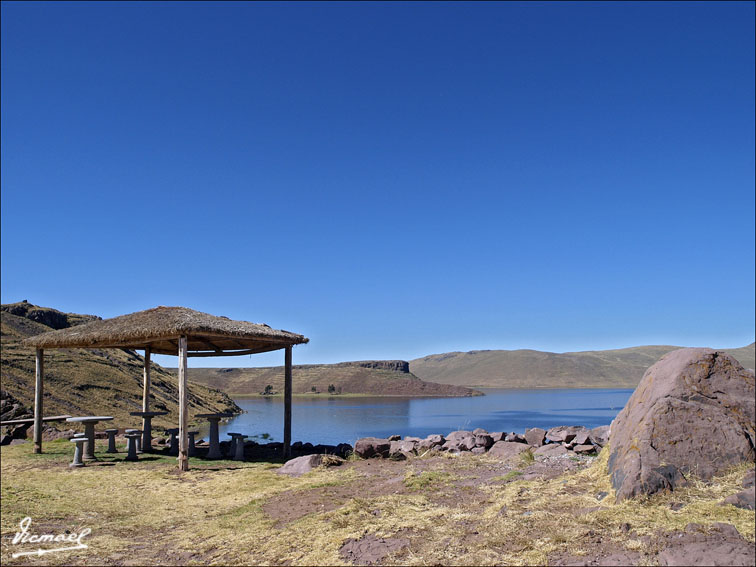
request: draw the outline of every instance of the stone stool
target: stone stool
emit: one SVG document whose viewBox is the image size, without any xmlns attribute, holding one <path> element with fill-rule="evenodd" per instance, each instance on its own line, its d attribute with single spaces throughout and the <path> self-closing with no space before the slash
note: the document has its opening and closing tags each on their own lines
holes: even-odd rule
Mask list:
<svg viewBox="0 0 756 567">
<path fill-rule="evenodd" d="M 170 455 L 177 456 L 179 453 L 179 449 L 178 438 L 177 436 L 179 432 L 179 428 L 175 428 L 171 429 L 167 429 L 166 433 L 170 434 L 170 445 L 168 454 Z"/>
<path fill-rule="evenodd" d="M 188 449 L 188 457 L 194 457 L 196 454 L 195 439 L 195 435 L 199 435 L 199 431 L 188 431 L 189 444 Z"/>
<path fill-rule="evenodd" d="M 105 433 L 108 435 L 108 446 L 107 453 L 117 453 L 115 436 L 119 430 L 115 428 L 105 429 Z"/>
<path fill-rule="evenodd" d="M 235 455 L 234 453 L 233 460 L 239 461 L 244 461 L 245 459 L 244 451 L 245 447 L 245 440 L 248 436 L 241 434 L 237 434 L 235 438 L 236 446 Z"/>
<path fill-rule="evenodd" d="M 231 438 L 229 445 L 228 454 L 228 458 L 233 458 L 235 454 L 236 450 L 236 443 L 237 437 L 241 434 L 237 433 L 227 433 Z"/>
<path fill-rule="evenodd" d="M 86 465 L 82 462 L 83 450 L 83 446 L 88 440 L 85 434 L 79 434 L 73 437 L 69 442 L 76 443 L 75 448 L 74 458 L 73 462 L 68 467 L 82 467 Z"/>
<path fill-rule="evenodd" d="M 131 461 L 138 461 L 137 451 L 136 449 L 137 445 L 137 441 L 141 435 L 140 433 L 127 433 L 126 437 L 128 441 L 128 454 L 124 460 Z"/>
<path fill-rule="evenodd" d="M 142 452 L 141 441 L 141 437 L 142 431 L 138 429 L 126 429 L 125 432 L 126 435 L 134 433 L 138 433 L 140 436 L 136 443 L 136 450 L 137 454 L 141 454 Z"/>
</svg>

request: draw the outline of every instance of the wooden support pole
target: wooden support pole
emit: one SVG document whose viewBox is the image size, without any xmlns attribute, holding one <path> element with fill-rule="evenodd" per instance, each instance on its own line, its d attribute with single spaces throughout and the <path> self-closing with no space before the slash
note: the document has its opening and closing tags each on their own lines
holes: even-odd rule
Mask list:
<svg viewBox="0 0 756 567">
<path fill-rule="evenodd" d="M 288 345 L 285 349 L 285 370 L 284 393 L 284 444 L 283 449 L 284 457 L 288 459 L 291 455 L 291 430 L 292 408 L 292 347 Z"/>
<path fill-rule="evenodd" d="M 179 358 L 178 373 L 179 399 L 179 451 L 178 460 L 179 470 L 184 471 L 189 470 L 188 453 L 188 436 L 187 425 L 188 419 L 187 396 L 187 336 L 180 336 L 178 344 L 178 354 Z"/>
<path fill-rule="evenodd" d="M 149 411 L 149 402 L 151 382 L 150 372 L 151 368 L 151 348 L 146 346 L 144 353 L 144 373 L 143 398 L 142 411 L 145 412 Z"/>
<path fill-rule="evenodd" d="M 35 394 L 34 417 L 34 453 L 42 453 L 42 429 L 43 407 L 43 390 L 44 370 L 43 349 L 36 349 L 36 371 Z"/>
</svg>

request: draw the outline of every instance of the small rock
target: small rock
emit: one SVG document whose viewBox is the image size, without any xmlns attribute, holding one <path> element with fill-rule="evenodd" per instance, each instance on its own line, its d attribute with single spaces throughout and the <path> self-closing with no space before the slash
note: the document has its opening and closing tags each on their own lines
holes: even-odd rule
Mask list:
<svg viewBox="0 0 756 567">
<path fill-rule="evenodd" d="M 595 452 L 595 447 L 591 444 L 583 444 L 579 445 L 575 445 L 572 450 L 576 453 L 583 454 Z"/>
<path fill-rule="evenodd" d="M 589 440 L 595 445 L 600 447 L 604 447 L 608 441 L 609 435 L 609 425 L 604 425 L 591 429 L 589 433 Z"/>
<path fill-rule="evenodd" d="M 499 441 L 505 440 L 506 435 L 502 432 L 493 432 L 489 434 L 492 438 L 493 442 L 495 443 Z"/>
<path fill-rule="evenodd" d="M 484 449 L 484 451 L 490 447 L 494 444 L 493 438 L 487 434 L 476 434 L 475 439 L 475 447 L 480 447 Z"/>
<path fill-rule="evenodd" d="M 725 498 L 720 504 L 725 505 L 730 504 L 738 508 L 749 510 L 754 510 L 756 507 L 756 487 L 752 486 L 751 487 Z"/>
<path fill-rule="evenodd" d="M 505 440 L 509 442 L 528 443 L 527 439 L 522 435 L 513 432 L 513 433 L 508 434 L 505 439 Z"/>
<path fill-rule="evenodd" d="M 742 483 L 742 487 L 745 488 L 753 487 L 755 484 L 756 473 L 756 469 L 751 469 L 744 477 Z"/>
<path fill-rule="evenodd" d="M 354 447 L 354 452 L 359 456 L 363 458 L 382 457 L 388 457 L 390 449 L 391 443 L 388 439 L 384 439 L 372 437 L 368 437 L 357 440 Z"/>
<path fill-rule="evenodd" d="M 471 450 L 471 453 L 476 454 L 484 454 L 487 452 L 486 451 L 485 447 L 481 447 L 477 446 Z"/>
<path fill-rule="evenodd" d="M 389 442 L 390 441 L 398 441 L 402 438 L 401 437 L 400 435 L 392 435 L 387 438 Z"/>
<path fill-rule="evenodd" d="M 533 428 L 526 430 L 524 436 L 529 446 L 539 447 L 543 445 L 545 440 L 546 435 L 546 431 L 540 428 Z"/>
<path fill-rule="evenodd" d="M 472 433 L 477 436 L 478 435 L 486 435 L 489 433 L 484 429 L 480 428 L 476 428 Z"/>
</svg>

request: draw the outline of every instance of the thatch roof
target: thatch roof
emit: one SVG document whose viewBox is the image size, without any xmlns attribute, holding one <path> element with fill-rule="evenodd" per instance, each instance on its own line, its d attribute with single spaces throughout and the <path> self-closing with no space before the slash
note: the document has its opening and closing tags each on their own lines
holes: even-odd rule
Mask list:
<svg viewBox="0 0 756 567">
<path fill-rule="evenodd" d="M 155 308 L 109 319 L 96 321 L 34 336 L 22 341 L 25 345 L 36 348 L 119 348 L 138 349 L 151 348 L 153 353 L 177 355 L 179 336 L 187 336 L 190 355 L 199 356 L 220 355 L 222 351 L 231 351 L 224 354 L 246 354 L 250 351 L 263 352 L 275 350 L 296 344 L 308 343 L 309 339 L 301 335 L 281 330 L 275 330 L 266 325 L 233 320 L 196 311 L 188 308 L 159 306 Z"/>
</svg>

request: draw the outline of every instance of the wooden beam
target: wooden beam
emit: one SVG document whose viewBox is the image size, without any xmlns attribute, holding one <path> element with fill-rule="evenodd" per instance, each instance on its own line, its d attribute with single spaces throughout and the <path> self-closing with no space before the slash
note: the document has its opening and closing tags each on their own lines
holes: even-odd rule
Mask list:
<svg viewBox="0 0 756 567">
<path fill-rule="evenodd" d="M 211 349 L 217 352 L 221 352 L 223 349 L 210 341 L 200 337 L 197 337 L 194 339 L 208 346 Z"/>
<path fill-rule="evenodd" d="M 266 347 L 264 348 L 228 351 L 214 352 L 216 351 L 208 352 L 188 352 L 187 357 L 202 357 L 225 356 L 230 356 L 254 354 L 265 352 L 269 352 L 271 350 L 277 350 L 280 346 L 273 349 Z"/>
<path fill-rule="evenodd" d="M 35 393 L 34 420 L 34 453 L 42 453 L 42 429 L 43 407 L 43 390 L 44 368 L 43 349 L 36 349 L 36 370 Z"/>
<path fill-rule="evenodd" d="M 292 347 L 288 345 L 285 349 L 285 369 L 284 392 L 284 437 L 283 448 L 284 458 L 288 459 L 291 455 L 291 429 L 292 407 Z"/>
<path fill-rule="evenodd" d="M 181 336 L 178 342 L 178 354 L 179 358 L 178 375 L 179 399 L 179 449 L 178 462 L 179 470 L 184 471 L 189 470 L 188 455 L 188 438 L 187 425 L 188 419 L 187 396 L 187 336 Z"/>
<path fill-rule="evenodd" d="M 150 372 L 151 368 L 151 348 L 147 346 L 144 350 L 144 369 L 143 378 L 144 382 L 143 387 L 143 398 L 142 411 L 145 412 L 149 411 L 149 402 L 151 382 Z"/>
</svg>

